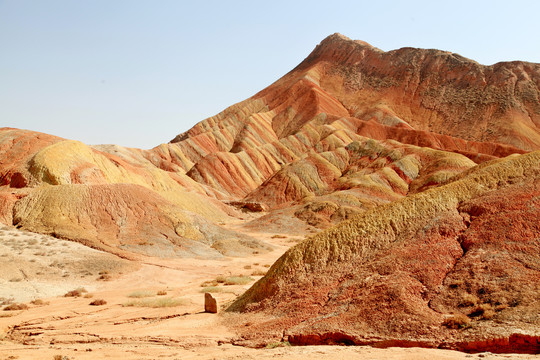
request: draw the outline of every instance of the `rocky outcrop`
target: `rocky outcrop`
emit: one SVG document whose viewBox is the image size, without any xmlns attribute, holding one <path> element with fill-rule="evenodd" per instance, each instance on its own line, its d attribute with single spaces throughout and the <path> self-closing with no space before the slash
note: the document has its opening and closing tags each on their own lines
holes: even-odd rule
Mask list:
<svg viewBox="0 0 540 360">
<path fill-rule="evenodd" d="M 204 304 L 205 312 L 212 313 L 216 313 L 218 312 L 217 301 L 210 293 L 205 293 L 204 296 L 205 302 Z"/>
</svg>

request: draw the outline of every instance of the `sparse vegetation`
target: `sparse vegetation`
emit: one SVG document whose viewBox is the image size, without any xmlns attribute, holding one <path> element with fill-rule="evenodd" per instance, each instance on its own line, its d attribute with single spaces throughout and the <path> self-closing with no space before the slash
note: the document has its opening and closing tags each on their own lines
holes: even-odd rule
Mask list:
<svg viewBox="0 0 540 360">
<path fill-rule="evenodd" d="M 200 293 L 234 293 L 234 291 L 230 289 L 223 287 L 219 286 L 215 286 L 213 287 L 208 287 L 201 289 Z"/>
<path fill-rule="evenodd" d="M 94 306 L 99 306 L 107 304 L 107 302 L 103 299 L 97 299 L 93 300 L 93 301 L 89 303 L 89 305 Z"/>
<path fill-rule="evenodd" d="M 105 274 L 101 274 L 97 279 L 97 280 L 108 281 L 112 279 L 111 275 L 107 273 L 103 273 Z"/>
<path fill-rule="evenodd" d="M 139 291 L 135 291 L 127 295 L 127 297 L 134 298 L 141 298 L 152 297 L 156 295 L 154 292 L 146 290 L 137 290 Z"/>
<path fill-rule="evenodd" d="M 495 312 L 495 311 L 490 304 L 481 304 L 477 306 L 473 309 L 473 310 L 469 315 L 469 316 L 474 317 L 479 317 L 482 319 L 488 320 L 494 317 L 496 313 Z"/>
<path fill-rule="evenodd" d="M 253 271 L 251 274 L 251 276 L 264 276 L 266 273 L 266 271 L 257 269 L 258 270 Z"/>
<path fill-rule="evenodd" d="M 462 329 L 468 327 L 471 321 L 471 319 L 465 315 L 461 314 L 456 314 L 446 319 L 442 324 L 444 326 L 451 329 Z"/>
<path fill-rule="evenodd" d="M 41 299 L 34 299 L 36 300 L 32 300 L 31 303 L 32 305 L 41 306 L 49 305 L 50 303 L 47 301 L 45 301 Z"/>
<path fill-rule="evenodd" d="M 466 293 L 462 293 L 461 296 L 461 298 L 458 305 L 461 307 L 468 307 L 475 306 L 478 304 L 479 300 L 477 296 L 472 294 Z"/>
<path fill-rule="evenodd" d="M 287 341 L 283 341 L 285 342 L 278 342 L 268 343 L 265 348 L 267 349 L 271 349 L 279 347 L 289 347 L 292 345 Z"/>
<path fill-rule="evenodd" d="M 64 297 L 79 297 L 83 295 L 83 293 L 87 293 L 87 291 L 86 289 L 81 287 L 74 290 L 70 291 L 65 294 L 64 293 Z"/>
<path fill-rule="evenodd" d="M 4 308 L 3 310 L 6 311 L 25 310 L 29 308 L 26 304 L 15 303 L 10 305 L 9 305 Z"/>
<path fill-rule="evenodd" d="M 2 306 L 12 304 L 14 303 L 14 299 L 12 298 L 0 298 L 0 306 Z"/>
<path fill-rule="evenodd" d="M 157 299 L 136 300 L 132 300 L 121 305 L 127 307 L 144 307 L 157 308 L 174 307 L 188 304 L 188 301 L 184 299 L 174 298 L 155 298 Z"/>
<path fill-rule="evenodd" d="M 253 281 L 254 279 L 248 276 L 230 276 L 225 279 L 224 285 L 245 285 Z"/>
<path fill-rule="evenodd" d="M 161 290 L 157 292 L 158 297 L 159 296 L 162 296 L 167 295 L 167 291 L 163 290 Z"/>
<path fill-rule="evenodd" d="M 202 287 L 216 286 L 220 283 L 216 280 L 208 280 L 210 281 L 205 281 L 199 285 Z"/>
</svg>

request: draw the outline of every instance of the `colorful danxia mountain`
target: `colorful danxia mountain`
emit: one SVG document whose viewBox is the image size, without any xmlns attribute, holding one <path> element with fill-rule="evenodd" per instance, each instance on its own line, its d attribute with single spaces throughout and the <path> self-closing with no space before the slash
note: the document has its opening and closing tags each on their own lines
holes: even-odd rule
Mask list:
<svg viewBox="0 0 540 360">
<path fill-rule="evenodd" d="M 73 241 L 135 262 L 153 258 L 214 260 L 226 257 L 245 257 L 272 251 L 272 245 L 254 236 L 252 230 L 290 235 L 308 234 L 273 263 L 268 273 L 226 307 L 239 345 L 256 346 L 285 341 L 293 345 L 333 344 L 445 348 L 467 351 L 539 353 L 540 342 L 540 64 L 516 61 L 485 66 L 456 54 L 439 50 L 407 48 L 385 52 L 367 43 L 335 34 L 324 39 L 301 64 L 259 93 L 201 122 L 168 142 L 147 150 L 110 145 L 92 146 L 42 133 L 12 128 L 0 128 L 0 222 L 19 229 Z M 222 225 L 233 219 L 235 228 Z"/>
</svg>

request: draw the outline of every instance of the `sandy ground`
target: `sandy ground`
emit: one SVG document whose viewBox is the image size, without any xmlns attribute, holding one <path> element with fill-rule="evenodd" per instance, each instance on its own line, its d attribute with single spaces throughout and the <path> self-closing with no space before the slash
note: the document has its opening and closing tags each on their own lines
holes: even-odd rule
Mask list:
<svg viewBox="0 0 540 360">
<path fill-rule="evenodd" d="M 29 308 L 24 310 L 0 311 L 0 359 L 249 359 L 402 359 L 534 359 L 533 355 L 467 354 L 453 351 L 415 348 L 404 349 L 400 348 L 379 349 L 367 347 L 314 346 L 306 347 L 280 347 L 261 349 L 252 349 L 230 345 L 235 336 L 225 324 L 232 320 L 229 314 L 210 314 L 204 312 L 204 290 L 211 290 L 222 308 L 253 284 L 282 253 L 303 237 L 277 237 L 267 233 L 250 233 L 272 244 L 274 251 L 245 258 L 227 258 L 223 260 L 188 259 L 150 259 L 144 262 L 132 263 L 78 244 L 41 235 L 23 232 L 4 226 L 0 231 L 0 301 L 4 308 L 10 304 L 25 303 Z M 248 283 L 229 285 L 216 281 L 231 276 L 251 277 Z M 80 288 L 79 297 L 65 297 L 66 292 Z M 91 306 L 91 302 L 102 299 L 105 305 Z M 231 223 L 228 227 L 238 229 L 239 223 Z"/>
</svg>

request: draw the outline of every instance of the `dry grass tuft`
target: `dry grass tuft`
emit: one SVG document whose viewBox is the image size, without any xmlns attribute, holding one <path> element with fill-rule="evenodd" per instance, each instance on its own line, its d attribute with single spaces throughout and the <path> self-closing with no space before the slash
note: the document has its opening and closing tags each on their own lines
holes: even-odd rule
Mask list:
<svg viewBox="0 0 540 360">
<path fill-rule="evenodd" d="M 224 285 L 244 285 L 248 284 L 253 281 L 254 281 L 254 279 L 248 276 L 230 276 L 225 279 Z"/>
<path fill-rule="evenodd" d="M 146 290 L 138 290 L 140 291 L 135 291 L 127 295 L 127 297 L 134 298 L 141 298 L 152 297 L 156 295 L 154 292 Z"/>
<path fill-rule="evenodd" d="M 258 270 L 253 271 L 251 274 L 251 276 L 264 276 L 266 273 L 266 271 L 257 269 Z"/>
<path fill-rule="evenodd" d="M 172 298 L 156 298 L 158 299 L 136 300 L 130 301 L 121 305 L 127 307 L 140 307 L 161 308 L 174 307 L 179 306 L 186 305 L 190 302 L 184 299 Z"/>
<path fill-rule="evenodd" d="M 210 281 L 205 281 L 199 285 L 202 287 L 216 286 L 220 283 L 216 280 L 208 280 Z"/>
<path fill-rule="evenodd" d="M 217 286 L 214 286 L 210 287 L 206 287 L 200 290 L 201 293 L 233 293 L 235 292 L 230 289 L 225 288 L 223 287 Z"/>
</svg>

